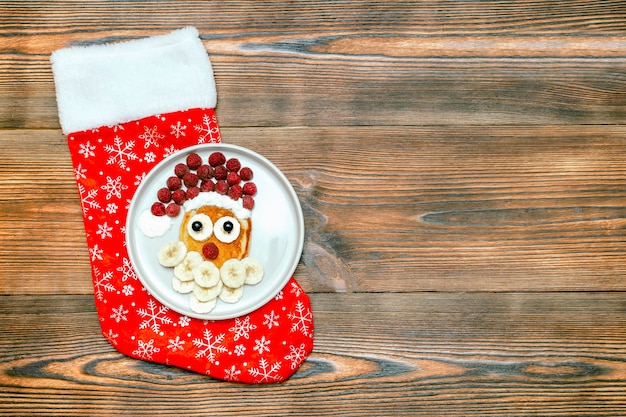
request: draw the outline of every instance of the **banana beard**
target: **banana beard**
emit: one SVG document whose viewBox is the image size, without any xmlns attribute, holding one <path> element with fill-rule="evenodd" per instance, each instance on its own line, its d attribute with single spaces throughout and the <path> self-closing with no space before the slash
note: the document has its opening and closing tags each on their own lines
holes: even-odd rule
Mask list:
<svg viewBox="0 0 626 417">
<path fill-rule="evenodd" d="M 197 313 L 204 314 L 210 312 L 216 305 L 218 298 L 226 303 L 235 303 L 243 297 L 244 285 L 254 285 L 261 281 L 264 273 L 262 264 L 256 259 L 247 256 L 252 228 L 250 218 L 239 220 L 231 210 L 213 206 L 203 206 L 185 213 L 180 232 L 180 240 L 163 245 L 158 254 L 158 259 L 162 266 L 175 268 L 172 284 L 175 291 L 184 294 L 190 294 L 190 308 Z"/>
</svg>

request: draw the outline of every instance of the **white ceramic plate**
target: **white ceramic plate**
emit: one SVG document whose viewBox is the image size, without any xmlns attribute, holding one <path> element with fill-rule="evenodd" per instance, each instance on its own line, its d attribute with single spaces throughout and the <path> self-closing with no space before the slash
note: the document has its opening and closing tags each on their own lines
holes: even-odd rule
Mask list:
<svg viewBox="0 0 626 417">
<path fill-rule="evenodd" d="M 297 196 L 288 180 L 277 167 L 264 157 L 248 149 L 233 145 L 221 144 L 207 144 L 190 147 L 170 156 L 154 167 L 146 176 L 138 188 L 131 202 L 126 225 L 126 243 L 131 262 L 141 282 L 154 297 L 169 308 L 187 316 L 208 320 L 218 320 L 236 317 L 252 312 L 272 299 L 286 284 L 294 272 L 301 256 L 304 240 L 304 222 L 301 207 Z M 228 158 L 237 157 L 243 166 L 249 166 L 255 175 L 252 180 L 257 186 L 257 193 L 254 198 L 256 204 L 252 210 L 252 233 L 248 256 L 258 259 L 264 267 L 264 276 L 260 283 L 253 285 L 245 285 L 243 298 L 232 305 L 219 300 L 212 311 L 206 314 L 198 314 L 189 308 L 190 294 L 180 294 L 172 289 L 173 269 L 160 266 L 157 257 L 158 249 L 166 242 L 178 240 L 183 213 L 172 219 L 173 225 L 165 235 L 153 238 L 147 237 L 139 228 L 139 216 L 155 202 L 158 189 L 165 186 L 167 178 L 173 175 L 176 164 L 185 162 L 187 155 L 194 152 L 199 154 L 206 163 L 209 154 L 219 150 Z"/>
</svg>

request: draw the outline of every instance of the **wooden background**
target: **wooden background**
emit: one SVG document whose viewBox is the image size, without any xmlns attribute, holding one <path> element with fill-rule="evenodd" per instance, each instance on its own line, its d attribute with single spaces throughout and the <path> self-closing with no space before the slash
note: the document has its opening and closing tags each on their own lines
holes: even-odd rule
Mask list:
<svg viewBox="0 0 626 417">
<path fill-rule="evenodd" d="M 625 416 L 626 408 L 626 4 L 620 1 L 227 1 L 158 1 L 0 1 L 0 414 L 8 416 L 228 415 L 245 416 L 382 416 Z M 123 40 L 161 33 L 187 25 L 197 26 L 213 64 L 218 92 L 217 112 L 224 141 L 260 151 L 282 169 L 299 193 L 308 232 L 296 278 L 311 296 L 316 324 L 316 347 L 304 366 L 284 385 L 242 386 L 120 356 L 101 336 L 95 309 L 79 201 L 65 139 L 59 128 L 49 54 L 60 47 Z"/>
</svg>

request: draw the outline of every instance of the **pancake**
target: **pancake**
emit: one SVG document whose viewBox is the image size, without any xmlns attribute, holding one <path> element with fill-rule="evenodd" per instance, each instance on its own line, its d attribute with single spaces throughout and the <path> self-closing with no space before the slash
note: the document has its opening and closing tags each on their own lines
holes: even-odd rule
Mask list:
<svg viewBox="0 0 626 417">
<path fill-rule="evenodd" d="M 212 205 L 205 205 L 185 213 L 180 230 L 180 239 L 186 246 L 188 251 L 196 251 L 203 254 L 203 246 L 209 242 L 213 242 L 219 250 L 218 255 L 216 259 L 206 259 L 211 261 L 219 268 L 227 259 L 243 259 L 248 253 L 252 228 L 251 219 L 238 219 L 236 215 L 230 210 Z M 226 243 L 220 240 L 216 235 L 215 226 L 219 227 L 220 219 L 228 216 L 230 221 L 238 221 L 240 230 L 239 235 L 231 242 Z M 203 214 L 207 216 L 211 219 L 212 224 L 207 226 L 214 228 L 209 238 L 198 240 L 190 234 L 190 223 L 199 214 Z"/>
</svg>

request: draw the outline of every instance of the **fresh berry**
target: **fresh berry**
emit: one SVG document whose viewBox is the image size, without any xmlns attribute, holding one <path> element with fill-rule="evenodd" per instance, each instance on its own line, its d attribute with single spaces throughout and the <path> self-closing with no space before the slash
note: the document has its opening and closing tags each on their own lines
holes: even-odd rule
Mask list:
<svg viewBox="0 0 626 417">
<path fill-rule="evenodd" d="M 216 259 L 217 258 L 219 254 L 219 250 L 215 243 L 211 242 L 208 242 L 203 246 L 202 251 L 203 256 L 207 259 L 212 260 Z"/>
<path fill-rule="evenodd" d="M 176 217 L 180 212 L 180 206 L 174 202 L 170 202 L 165 208 L 165 214 L 168 216 L 172 217 Z"/>
<path fill-rule="evenodd" d="M 227 169 L 222 165 L 215 167 L 214 172 L 214 177 L 218 180 L 226 180 L 228 173 Z"/>
<path fill-rule="evenodd" d="M 199 168 L 202 164 L 202 158 L 196 153 L 192 153 L 187 156 L 186 161 L 187 164 L 190 169 L 195 170 Z"/>
<path fill-rule="evenodd" d="M 182 178 L 185 174 L 189 172 L 189 168 L 186 164 L 182 163 L 180 163 L 176 165 L 174 169 L 174 172 L 177 177 Z"/>
<path fill-rule="evenodd" d="M 151 213 L 156 216 L 162 216 L 166 214 L 165 205 L 160 202 L 156 202 L 152 204 L 151 209 Z"/>
<path fill-rule="evenodd" d="M 243 190 L 241 186 L 239 185 L 233 185 L 229 187 L 228 192 L 229 197 L 234 200 L 238 200 L 242 195 L 243 194 Z"/>
<path fill-rule="evenodd" d="M 232 172 L 236 172 L 240 170 L 241 166 L 241 165 L 240 161 L 236 158 L 232 158 L 227 161 L 225 165 L 228 170 Z"/>
<path fill-rule="evenodd" d="M 201 183 L 200 190 L 204 192 L 208 192 L 213 191 L 215 187 L 215 184 L 211 179 L 204 181 Z"/>
<path fill-rule="evenodd" d="M 244 167 L 243 169 L 242 167 L 239 173 L 240 176 L 243 181 L 248 181 L 252 179 L 253 177 L 253 171 L 248 167 Z"/>
<path fill-rule="evenodd" d="M 175 203 L 180 205 L 184 203 L 186 199 L 186 195 L 184 190 L 180 189 L 175 191 L 172 194 L 172 199 Z"/>
<path fill-rule="evenodd" d="M 226 159 L 223 153 L 219 152 L 213 152 L 209 157 L 208 161 L 211 166 L 216 167 L 225 164 L 226 160 Z"/>
<path fill-rule="evenodd" d="M 166 184 L 169 189 L 173 191 L 180 189 L 182 185 L 182 183 L 181 179 L 176 176 L 172 176 L 167 179 Z"/>
<path fill-rule="evenodd" d="M 197 169 L 196 173 L 200 179 L 205 181 L 210 179 L 213 175 L 213 168 L 209 165 L 204 164 L 206 165 L 202 165 Z"/>
<path fill-rule="evenodd" d="M 229 185 L 235 185 L 240 183 L 241 179 L 239 175 L 235 172 L 229 172 L 226 179 Z"/>
<path fill-rule="evenodd" d="M 183 181 L 185 185 L 187 188 L 196 186 L 198 182 L 198 177 L 195 173 L 189 172 L 183 177 Z"/>
<path fill-rule="evenodd" d="M 244 184 L 243 188 L 243 192 L 244 194 L 252 196 L 256 194 L 257 190 L 256 184 L 252 182 L 248 182 Z"/>
<path fill-rule="evenodd" d="M 254 206 L 254 200 L 251 196 L 247 195 L 244 195 L 242 199 L 242 203 L 243 207 L 249 210 L 252 210 Z"/>
<path fill-rule="evenodd" d="M 189 187 L 186 191 L 186 197 L 189 201 L 190 200 L 198 196 L 200 192 L 201 191 L 199 187 L 193 186 L 194 187 Z"/>
<path fill-rule="evenodd" d="M 168 187 L 163 187 L 157 191 L 157 197 L 159 201 L 163 203 L 167 203 L 171 201 L 171 192 Z"/>
<path fill-rule="evenodd" d="M 215 185 L 215 191 L 216 191 L 221 194 L 227 194 L 229 188 L 227 182 L 224 180 L 219 180 L 221 181 L 217 181 Z"/>
</svg>

